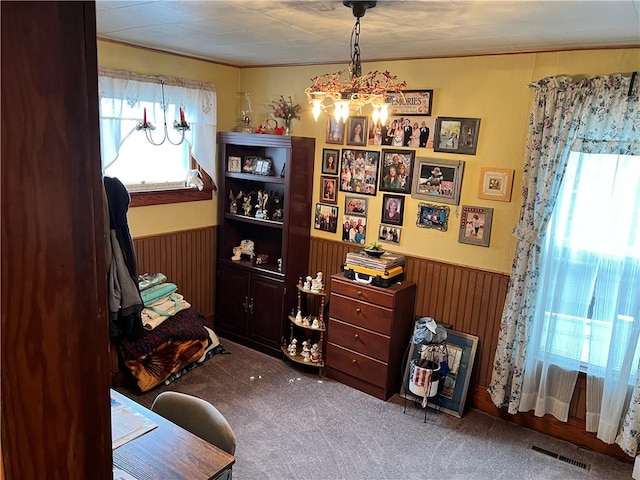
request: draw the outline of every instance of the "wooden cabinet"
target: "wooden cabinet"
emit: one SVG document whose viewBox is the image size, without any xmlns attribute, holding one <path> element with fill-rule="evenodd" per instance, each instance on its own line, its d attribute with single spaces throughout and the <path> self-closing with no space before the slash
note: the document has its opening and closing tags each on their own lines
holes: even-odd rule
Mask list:
<svg viewBox="0 0 640 480">
<path fill-rule="evenodd" d="M 312 203 L 311 199 L 315 148 L 315 140 L 311 138 L 231 132 L 222 132 L 218 134 L 219 170 L 219 216 L 217 291 L 215 329 L 221 336 L 274 356 L 282 357 L 281 347 L 288 332 L 287 308 L 295 304 L 298 279 L 306 275 L 309 251 Z M 254 254 L 268 256 L 266 262 L 258 263 L 255 257 L 243 256 L 238 260 L 232 260 L 234 249 L 244 240 L 251 240 L 254 245 Z M 247 161 L 255 163 L 255 159 L 269 160 L 270 176 L 241 170 Z M 258 192 L 262 195 L 267 194 L 269 199 L 263 213 L 257 214 Z M 245 197 L 251 198 L 246 203 L 249 207 L 245 212 L 243 205 Z"/>
<path fill-rule="evenodd" d="M 331 277 L 331 286 L 326 362 L 328 376 L 381 399 L 386 400 L 399 391 L 402 374 L 402 360 L 408 344 L 413 324 L 416 285 L 412 282 L 402 282 L 387 288 L 376 287 L 359 283 L 345 278 L 342 274 L 336 274 Z"/>
</svg>

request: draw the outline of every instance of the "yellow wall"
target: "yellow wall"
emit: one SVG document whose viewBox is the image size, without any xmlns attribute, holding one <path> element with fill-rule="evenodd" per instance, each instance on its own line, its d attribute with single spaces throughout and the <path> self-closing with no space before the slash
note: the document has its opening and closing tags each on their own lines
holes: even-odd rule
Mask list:
<svg viewBox="0 0 640 480">
<path fill-rule="evenodd" d="M 403 233 L 400 245 L 391 247 L 395 251 L 493 271 L 509 273 L 515 245 L 512 230 L 518 218 L 522 180 L 522 167 L 532 93 L 527 84 L 547 76 L 561 74 L 593 76 L 599 74 L 640 70 L 640 48 L 598 50 L 399 61 L 363 64 L 363 70 L 388 70 L 408 83 L 408 89 L 433 89 L 433 116 L 470 117 L 481 119 L 477 154 L 473 156 L 436 153 L 431 149 L 417 149 L 416 157 L 465 161 L 460 204 L 494 208 L 491 242 L 488 248 L 457 243 L 459 207 L 452 205 L 448 232 L 415 227 L 418 200 L 406 195 Z M 281 94 L 292 98 L 303 106 L 302 118 L 293 122 L 293 134 L 316 137 L 316 158 L 313 197 L 315 203 L 319 197 L 319 182 L 322 148 L 339 146 L 325 144 L 325 121 L 314 122 L 304 94 L 312 76 L 340 70 L 344 65 L 239 69 L 162 53 L 98 41 L 98 59 L 101 66 L 132 70 L 143 74 L 168 75 L 213 82 L 216 86 L 218 102 L 218 126 L 220 131 L 234 128 L 236 113 L 236 91 L 250 92 L 254 112 L 253 124 L 257 125 L 266 119 L 270 110 L 269 103 Z M 216 224 L 215 199 L 210 202 L 198 202 L 130 209 L 129 216 L 132 235 L 136 237 Z M 515 177 L 511 203 L 478 199 L 479 171 L 484 166 L 515 169 Z M 375 239 L 379 228 L 382 192 L 375 197 L 368 197 L 369 205 L 367 242 Z M 332 234 L 312 229 L 312 236 L 341 240 L 341 232 Z M 339 218 L 344 212 L 344 193 L 338 193 Z"/>
<path fill-rule="evenodd" d="M 240 72 L 238 68 L 188 58 L 104 41 L 97 41 L 98 62 L 101 67 L 128 70 L 141 74 L 174 76 L 193 80 L 213 83 L 217 89 L 218 131 L 233 129 L 235 120 L 236 102 Z M 214 200 L 132 208 L 127 212 L 131 233 L 134 238 L 161 233 L 177 231 L 215 225 L 217 221 L 216 198 L 214 194 Z"/>
<path fill-rule="evenodd" d="M 588 76 L 618 72 L 640 71 L 640 49 L 599 50 L 400 61 L 363 64 L 363 71 L 387 70 L 408 83 L 408 89 L 433 89 L 433 116 L 481 118 L 477 155 L 472 156 L 435 152 L 431 149 L 417 149 L 416 156 L 440 159 L 461 160 L 465 162 L 460 204 L 494 208 L 491 242 L 488 248 L 458 243 L 459 207 L 451 205 L 448 232 L 419 228 L 415 225 L 419 200 L 406 196 L 403 232 L 400 245 L 389 247 L 395 251 L 498 272 L 510 273 L 515 244 L 512 231 L 519 214 L 523 159 L 532 93 L 527 84 L 547 76 L 561 74 L 584 74 Z M 342 69 L 344 65 L 242 69 L 240 89 L 251 93 L 253 105 L 262 110 L 256 116 L 257 123 L 269 113 L 269 102 L 282 94 L 303 105 L 302 119 L 293 123 L 294 135 L 317 137 L 313 200 L 318 201 L 322 149 L 340 147 L 325 144 L 325 120 L 321 117 L 317 124 L 313 120 L 303 92 L 313 76 Z M 481 167 L 511 168 L 515 170 L 513 193 L 511 202 L 480 200 L 477 195 Z M 367 219 L 367 242 L 377 239 L 382 205 L 382 191 L 375 197 L 369 197 L 369 211 Z M 340 225 L 336 235 L 312 229 L 312 236 L 341 240 Z M 339 218 L 344 213 L 344 193 L 338 193 Z"/>
</svg>

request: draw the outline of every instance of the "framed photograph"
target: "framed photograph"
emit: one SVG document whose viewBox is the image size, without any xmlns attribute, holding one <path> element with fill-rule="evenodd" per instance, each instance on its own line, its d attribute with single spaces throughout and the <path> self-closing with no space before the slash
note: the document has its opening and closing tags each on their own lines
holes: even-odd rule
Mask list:
<svg viewBox="0 0 640 480">
<path fill-rule="evenodd" d="M 404 202 L 404 196 L 400 195 L 383 194 L 383 205 L 381 217 L 381 223 L 399 226 L 403 226 Z"/>
<path fill-rule="evenodd" d="M 480 181 L 478 197 L 484 199 L 510 202 L 513 182 L 514 170 L 498 168 L 482 167 L 480 175 Z"/>
<path fill-rule="evenodd" d="M 439 364 L 446 361 L 449 371 L 445 376 L 436 375 L 438 383 L 437 394 L 428 399 L 428 406 L 444 412 L 458 418 L 462 418 L 467 396 L 479 338 L 476 336 L 447 329 L 447 338 L 445 344 L 428 344 L 417 347 L 411 341 L 409 348 L 400 394 L 404 398 L 412 399 L 416 396 L 409 390 L 409 383 L 411 379 L 411 363 L 421 359 L 425 359 L 435 361 Z M 413 334 L 415 335 L 417 325 L 416 321 Z"/>
<path fill-rule="evenodd" d="M 337 175 L 338 171 L 339 153 L 340 151 L 337 149 L 327 149 L 323 149 L 322 164 L 322 174 Z"/>
<path fill-rule="evenodd" d="M 379 122 L 375 124 L 372 121 L 369 130 L 368 145 L 381 145 L 399 147 L 422 148 L 433 148 L 433 133 L 435 129 L 435 118 L 431 117 L 414 117 L 408 118 L 405 116 L 390 116 L 384 124 Z"/>
<path fill-rule="evenodd" d="M 434 151 L 472 155 L 476 155 L 480 123 L 480 118 L 469 118 L 437 117 L 435 125 Z"/>
<path fill-rule="evenodd" d="M 348 124 L 347 129 L 348 134 L 346 144 L 353 146 L 366 146 L 368 133 L 367 122 L 367 117 L 361 116 L 350 116 L 347 120 Z"/>
<path fill-rule="evenodd" d="M 363 245 L 366 243 L 366 217 L 347 215 L 343 215 L 343 223 L 342 240 L 351 243 L 355 243 Z"/>
<path fill-rule="evenodd" d="M 321 182 L 320 201 L 326 203 L 337 204 L 337 183 L 338 179 L 337 177 L 321 176 Z"/>
<path fill-rule="evenodd" d="M 366 197 L 362 197 L 353 195 L 345 195 L 345 214 L 352 215 L 363 216 L 367 216 L 368 206 L 368 200 Z"/>
<path fill-rule="evenodd" d="M 242 172 L 242 158 L 238 156 L 229 156 L 228 159 L 228 171 L 238 173 Z"/>
<path fill-rule="evenodd" d="M 490 242 L 490 238 L 493 212 L 493 208 L 468 206 L 463 205 L 461 214 L 458 241 L 462 243 L 488 247 Z"/>
<path fill-rule="evenodd" d="M 333 144 L 337 144 L 342 145 L 344 142 L 344 136 L 345 126 L 343 121 L 337 121 L 333 115 L 327 115 L 326 139 L 326 143 Z"/>
<path fill-rule="evenodd" d="M 377 180 L 380 155 L 379 151 L 358 150 L 350 149 L 342 149 L 340 165 L 340 191 L 376 196 L 377 191 Z"/>
<path fill-rule="evenodd" d="M 446 232 L 448 228 L 448 219 L 450 210 L 448 206 L 442 206 L 424 203 L 418 203 L 418 211 L 416 225 L 421 228 L 431 228 Z"/>
<path fill-rule="evenodd" d="M 381 224 L 380 227 L 378 240 L 382 242 L 391 243 L 396 245 L 400 245 L 401 234 L 402 228 L 394 225 L 387 225 Z"/>
<path fill-rule="evenodd" d="M 314 227 L 316 229 L 332 233 L 337 233 L 338 210 L 338 206 L 324 205 L 320 203 L 316 203 L 315 218 Z"/>
<path fill-rule="evenodd" d="M 461 161 L 446 160 L 416 157 L 415 162 L 415 170 L 411 194 L 412 198 L 456 205 L 459 203 L 463 173 L 465 163 Z"/>
<path fill-rule="evenodd" d="M 387 99 L 392 104 L 389 108 L 389 115 L 421 116 L 432 116 L 433 89 L 428 90 L 405 90 L 400 93 L 387 93 Z"/>
<path fill-rule="evenodd" d="M 245 173 L 255 173 L 256 168 L 258 164 L 258 161 L 261 160 L 261 157 L 253 156 L 246 156 L 242 165 L 242 172 Z"/>
<path fill-rule="evenodd" d="M 380 177 L 380 191 L 386 191 L 407 194 L 411 193 L 413 167 L 415 155 L 415 150 L 398 150 L 382 149 L 382 173 Z"/>
</svg>

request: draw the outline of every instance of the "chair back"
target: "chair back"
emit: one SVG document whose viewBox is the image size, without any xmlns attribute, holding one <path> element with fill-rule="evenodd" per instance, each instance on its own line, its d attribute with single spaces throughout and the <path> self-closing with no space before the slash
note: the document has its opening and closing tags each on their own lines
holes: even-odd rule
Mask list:
<svg viewBox="0 0 640 480">
<path fill-rule="evenodd" d="M 232 455 L 235 453 L 236 443 L 236 438 L 231 427 L 226 419 L 211 403 L 197 397 L 177 392 L 168 391 L 159 394 L 154 401 L 151 410 L 188 431 Z"/>
</svg>

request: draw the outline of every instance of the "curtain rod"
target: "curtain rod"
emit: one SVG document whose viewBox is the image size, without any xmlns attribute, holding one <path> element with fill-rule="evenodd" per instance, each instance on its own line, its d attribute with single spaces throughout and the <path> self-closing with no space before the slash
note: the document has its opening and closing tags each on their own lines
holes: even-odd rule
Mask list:
<svg viewBox="0 0 640 480">
<path fill-rule="evenodd" d="M 203 82 L 176 77 L 168 76 L 154 76 L 141 74 L 125 70 L 121 70 L 99 67 L 98 71 L 99 76 L 103 76 L 113 78 L 151 83 L 156 83 L 160 84 L 164 81 L 165 85 L 184 87 L 193 89 L 206 90 L 214 92 L 216 91 L 215 85 L 209 82 Z"/>
</svg>

